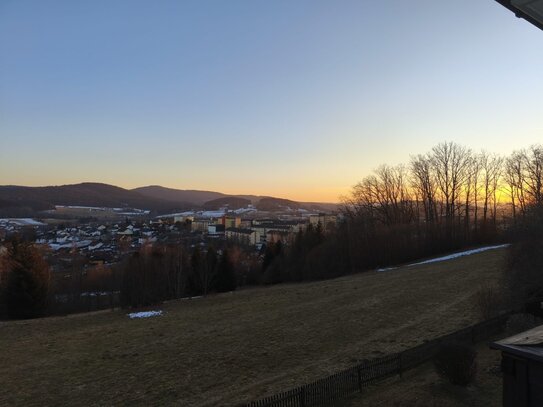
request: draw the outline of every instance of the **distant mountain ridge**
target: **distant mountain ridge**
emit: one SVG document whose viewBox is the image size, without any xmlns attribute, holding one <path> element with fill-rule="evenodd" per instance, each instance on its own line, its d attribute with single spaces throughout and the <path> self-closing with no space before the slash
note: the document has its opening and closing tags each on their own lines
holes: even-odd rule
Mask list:
<svg viewBox="0 0 543 407">
<path fill-rule="evenodd" d="M 202 205 L 206 202 L 229 196 L 219 192 L 200 190 L 182 190 L 164 187 L 156 185 L 140 187 L 130 190 L 139 193 L 145 196 L 175 202 L 188 202 L 193 204 Z"/>
<path fill-rule="evenodd" d="M 228 207 L 228 209 L 233 210 L 243 208 L 247 208 L 252 202 L 251 200 L 243 198 L 230 196 L 227 196 L 208 201 L 203 204 L 203 210 L 217 210 L 224 207 Z"/>
<path fill-rule="evenodd" d="M 55 205 L 63 205 L 105 207 L 125 207 L 147 209 L 157 212 L 191 209 L 192 204 L 180 201 L 174 202 L 154 198 L 129 190 L 107 184 L 86 182 L 84 183 L 58 186 L 30 187 L 12 185 L 8 186 L 0 186 L 0 208 L 5 212 L 18 209 L 24 209 L 30 211 L 37 211 L 53 209 Z"/>
<path fill-rule="evenodd" d="M 294 209 L 303 208 L 316 211 L 329 210 L 337 210 L 339 205 L 335 203 L 305 202 L 299 202 L 282 198 L 265 196 L 238 194 L 226 194 L 218 192 L 201 190 L 181 190 L 154 185 L 132 189 L 149 197 L 166 199 L 172 201 L 181 200 L 204 206 L 207 204 L 213 206 L 217 203 L 210 201 L 224 202 L 225 204 L 229 203 L 234 206 L 239 206 L 242 201 L 236 200 L 238 198 L 247 200 L 256 207 L 261 210 L 280 210 L 288 208 Z"/>
<path fill-rule="evenodd" d="M 260 210 L 271 211 L 302 208 L 317 211 L 337 208 L 336 204 L 302 203 L 286 199 L 251 195 L 232 195 L 211 191 L 189 190 L 180 190 L 153 185 L 129 190 L 119 187 L 103 183 L 83 182 L 85 183 L 56 186 L 33 187 L 10 185 L 0 186 L 0 216 L 24 216 L 33 212 L 52 209 L 57 205 L 134 208 L 150 210 L 154 213 L 165 213 L 192 209 L 213 208 L 224 206 L 228 206 L 235 209 L 252 204 Z"/>
</svg>

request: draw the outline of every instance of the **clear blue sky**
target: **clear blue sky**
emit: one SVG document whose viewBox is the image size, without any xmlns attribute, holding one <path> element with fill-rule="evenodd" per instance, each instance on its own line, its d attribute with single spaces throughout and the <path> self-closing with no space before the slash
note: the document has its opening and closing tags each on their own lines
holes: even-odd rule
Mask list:
<svg viewBox="0 0 543 407">
<path fill-rule="evenodd" d="M 128 187 L 156 184 L 178 188 L 208 189 L 231 193 L 269 194 L 302 200 L 333 201 L 379 164 L 407 162 L 411 154 L 422 153 L 443 140 L 457 141 L 470 147 L 504 153 L 543 141 L 543 32 L 515 16 L 493 0 L 333 1 L 306 0 L 182 1 L 94 0 L 90 1 L 0 0 L 0 184 L 42 185 L 97 181 Z"/>
</svg>

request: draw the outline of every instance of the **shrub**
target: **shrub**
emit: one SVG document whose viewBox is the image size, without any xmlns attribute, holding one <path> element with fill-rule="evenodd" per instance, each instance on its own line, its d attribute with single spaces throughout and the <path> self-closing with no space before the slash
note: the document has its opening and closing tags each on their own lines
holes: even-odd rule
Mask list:
<svg viewBox="0 0 543 407">
<path fill-rule="evenodd" d="M 441 377 L 445 378 L 452 384 L 457 385 L 466 386 L 472 382 L 476 373 L 476 351 L 470 346 L 464 344 L 454 343 L 446 343 L 441 346 L 434 360 L 434 364 L 436 371 Z"/>
<path fill-rule="evenodd" d="M 505 307 L 505 303 L 503 290 L 502 290 L 496 286 L 487 286 L 479 289 L 475 295 L 475 303 L 483 319 L 489 319 L 500 314 L 500 313 Z"/>
</svg>

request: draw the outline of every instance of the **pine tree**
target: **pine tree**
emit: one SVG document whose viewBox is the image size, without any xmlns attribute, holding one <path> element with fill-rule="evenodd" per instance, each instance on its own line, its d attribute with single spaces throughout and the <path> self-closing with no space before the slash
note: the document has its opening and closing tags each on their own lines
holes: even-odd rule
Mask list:
<svg viewBox="0 0 543 407">
<path fill-rule="evenodd" d="M 217 292 L 223 292 L 234 291 L 237 286 L 237 281 L 234 266 L 230 257 L 229 253 L 227 249 L 225 249 L 219 263 L 217 272 L 216 287 Z"/>
</svg>

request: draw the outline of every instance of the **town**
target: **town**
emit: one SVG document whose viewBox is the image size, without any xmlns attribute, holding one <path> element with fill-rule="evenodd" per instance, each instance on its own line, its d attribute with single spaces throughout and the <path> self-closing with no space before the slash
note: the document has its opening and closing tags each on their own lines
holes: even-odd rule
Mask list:
<svg viewBox="0 0 543 407">
<path fill-rule="evenodd" d="M 0 218 L 0 252 L 6 250 L 2 243 L 16 236 L 34 243 L 42 252 L 51 270 L 56 302 L 65 303 L 69 300 L 72 304 L 54 308 L 60 313 L 93 310 L 117 305 L 120 281 L 112 283 L 104 276 L 132 254 L 149 247 L 178 247 L 192 253 L 197 247 L 204 254 L 210 247 L 220 255 L 225 247 L 234 245 L 242 250 L 245 256 L 243 261 L 244 269 L 249 264 L 259 269 L 267 246 L 279 242 L 288 247 L 298 233 L 305 231 L 307 227 L 318 228 L 324 233 L 334 231 L 339 215 L 335 213 L 313 213 L 305 209 L 287 210 L 280 212 L 262 212 L 250 205 L 246 208 L 231 210 L 226 207 L 213 211 L 191 211 L 151 216 L 148 210 L 57 205 L 54 210 L 45 213 L 48 217 L 38 218 Z M 115 297 L 114 301 L 100 301 L 100 297 Z"/>
</svg>

